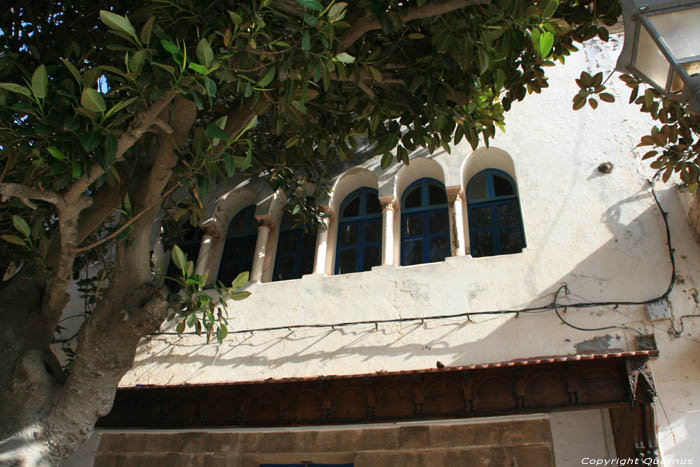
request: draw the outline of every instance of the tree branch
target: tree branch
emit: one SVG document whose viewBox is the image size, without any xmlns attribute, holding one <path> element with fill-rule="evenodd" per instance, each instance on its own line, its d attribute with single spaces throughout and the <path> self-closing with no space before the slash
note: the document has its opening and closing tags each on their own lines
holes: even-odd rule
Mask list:
<svg viewBox="0 0 700 467">
<path fill-rule="evenodd" d="M 159 100 L 153 103 L 149 109 L 138 114 L 133 118 L 129 128 L 118 138 L 115 161 L 119 161 L 123 159 L 124 155 L 143 135 L 156 121 L 161 113 L 179 93 L 176 91 L 171 91 Z M 85 190 L 103 174 L 104 170 L 101 165 L 96 163 L 90 168 L 88 172 L 75 182 L 65 195 L 66 202 L 70 203 L 77 199 Z"/>
<path fill-rule="evenodd" d="M 158 199 L 153 202 L 148 206 L 116 230 L 107 236 L 99 240 L 85 246 L 80 247 L 73 250 L 76 253 L 86 251 L 91 249 L 114 238 L 135 222 L 146 213 L 155 207 L 174 191 L 176 189 L 182 185 L 178 182 L 169 189 Z"/>
<path fill-rule="evenodd" d="M 0 183 L 0 201 L 5 201 L 7 198 L 12 197 L 20 198 L 26 205 L 33 209 L 38 208 L 35 204 L 29 201 L 30 199 L 44 201 L 54 205 L 59 209 L 65 207 L 65 201 L 63 197 L 57 193 L 50 191 L 41 191 L 22 184 L 12 183 Z"/>
<path fill-rule="evenodd" d="M 419 7 L 410 8 L 406 10 L 406 14 L 397 15 L 404 24 L 417 19 L 422 19 L 437 16 L 470 6 L 490 3 L 490 0 L 449 0 L 444 3 L 432 3 Z M 360 21 L 356 23 L 347 30 L 340 39 L 339 51 L 345 50 L 352 46 L 358 39 L 368 32 L 381 29 L 381 22 L 377 19 Z"/>
</svg>

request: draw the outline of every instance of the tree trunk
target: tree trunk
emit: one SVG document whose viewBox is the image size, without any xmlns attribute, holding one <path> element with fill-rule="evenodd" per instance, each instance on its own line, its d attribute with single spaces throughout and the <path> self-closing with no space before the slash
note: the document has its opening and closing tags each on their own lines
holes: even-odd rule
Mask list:
<svg viewBox="0 0 700 467">
<path fill-rule="evenodd" d="M 119 380 L 132 365 L 137 346 L 141 337 L 156 330 L 165 318 L 167 310 L 166 297 L 162 291 L 145 284 L 137 290 L 126 291 L 112 286 L 96 312 L 86 320 L 80 331 L 77 355 L 70 375 L 64 379 L 63 374 L 48 365 L 47 349 L 27 348 L 18 357 L 7 386 L 2 389 L 2 440 L 0 444 L 0 467 L 58 467 L 91 436 L 96 421 L 111 409 Z M 15 313 L 26 314 L 26 309 L 14 309 Z"/>
</svg>

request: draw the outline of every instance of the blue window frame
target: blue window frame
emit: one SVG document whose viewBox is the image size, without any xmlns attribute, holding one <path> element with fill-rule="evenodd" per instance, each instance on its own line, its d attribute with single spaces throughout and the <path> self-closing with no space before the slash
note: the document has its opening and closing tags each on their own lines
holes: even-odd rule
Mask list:
<svg viewBox="0 0 700 467">
<path fill-rule="evenodd" d="M 226 238 L 220 266 L 217 278 L 228 286 L 239 273 L 250 270 L 252 266 L 257 235 L 257 223 L 255 219 L 255 205 L 250 205 L 240 211 L 230 222 Z"/>
<path fill-rule="evenodd" d="M 316 241 L 316 234 L 309 232 L 305 232 L 303 226 L 295 226 L 293 217 L 290 213 L 285 213 L 282 219 L 272 280 L 277 281 L 302 278 L 302 275 L 313 273 Z"/>
<path fill-rule="evenodd" d="M 449 218 L 446 192 L 443 184 L 436 180 L 429 178 L 423 178 L 412 183 L 404 192 L 401 203 L 401 265 L 408 265 L 441 261 L 451 254 L 449 228 Z"/>
<path fill-rule="evenodd" d="M 516 253 L 522 251 L 525 245 L 525 239 L 517 191 L 513 179 L 505 172 L 495 169 L 486 169 L 475 175 L 470 181 L 467 187 L 467 198 L 471 256 L 476 257 Z"/>
<path fill-rule="evenodd" d="M 182 241 L 178 245 L 185 254 L 188 261 L 193 261 L 196 265 L 203 236 L 203 230 L 188 224 L 184 229 Z M 166 273 L 167 277 L 173 278 L 180 277 L 181 272 L 171 259 Z M 179 283 L 171 279 L 166 279 L 166 282 L 169 288 L 172 292 L 176 292 L 181 289 Z"/>
<path fill-rule="evenodd" d="M 369 271 L 372 267 L 381 264 L 382 220 L 381 208 L 378 197 L 377 190 L 367 187 L 363 187 L 353 192 L 347 196 L 341 205 L 338 232 L 335 267 L 335 273 L 340 274 L 364 271 Z"/>
</svg>

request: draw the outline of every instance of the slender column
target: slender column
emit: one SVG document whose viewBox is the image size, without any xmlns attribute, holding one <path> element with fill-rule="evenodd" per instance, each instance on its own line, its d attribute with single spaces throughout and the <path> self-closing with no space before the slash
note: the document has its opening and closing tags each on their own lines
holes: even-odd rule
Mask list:
<svg viewBox="0 0 700 467">
<path fill-rule="evenodd" d="M 332 216 L 332 212 L 328 209 L 323 209 L 323 210 L 328 216 L 323 219 L 320 223 L 317 233 L 316 252 L 314 266 L 314 274 L 324 274 L 325 271 L 328 247 L 328 235 L 330 223 Z"/>
<path fill-rule="evenodd" d="M 382 227 L 382 265 L 394 265 L 394 213 L 397 209 L 398 205 L 395 199 L 382 201 L 383 222 Z"/>
<path fill-rule="evenodd" d="M 449 200 L 452 205 L 454 214 L 454 219 L 456 248 L 455 248 L 457 256 L 464 256 L 466 253 L 466 242 L 464 224 L 463 196 L 461 192 L 451 193 Z"/>
<path fill-rule="evenodd" d="M 269 234 L 272 227 L 272 221 L 266 217 L 258 220 L 258 232 L 256 242 L 253 262 L 250 275 L 250 281 L 260 282 L 262 274 Z"/>
</svg>

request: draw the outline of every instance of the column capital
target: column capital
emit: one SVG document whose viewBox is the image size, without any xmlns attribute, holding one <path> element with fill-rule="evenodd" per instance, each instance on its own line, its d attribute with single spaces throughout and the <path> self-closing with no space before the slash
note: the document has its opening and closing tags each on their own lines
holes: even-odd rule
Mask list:
<svg viewBox="0 0 700 467">
<path fill-rule="evenodd" d="M 448 200 L 450 203 L 454 203 L 457 201 L 461 201 L 465 199 L 465 197 L 461 189 L 461 187 L 450 187 L 446 189 Z"/>
<path fill-rule="evenodd" d="M 335 214 L 330 207 L 326 206 L 318 206 L 320 211 L 327 215 L 328 217 L 327 216 L 328 222 L 336 218 Z"/>
<path fill-rule="evenodd" d="M 393 198 L 389 198 L 391 199 L 381 199 L 380 202 L 382 207 L 382 211 L 397 211 L 398 209 L 398 202 Z"/>
<path fill-rule="evenodd" d="M 272 230 L 275 226 L 275 225 L 270 216 L 266 215 L 262 217 L 256 217 L 256 218 L 258 229 L 265 228 Z"/>
</svg>

